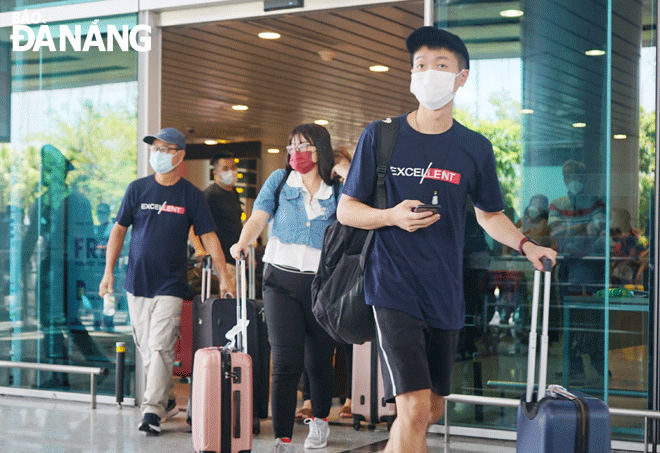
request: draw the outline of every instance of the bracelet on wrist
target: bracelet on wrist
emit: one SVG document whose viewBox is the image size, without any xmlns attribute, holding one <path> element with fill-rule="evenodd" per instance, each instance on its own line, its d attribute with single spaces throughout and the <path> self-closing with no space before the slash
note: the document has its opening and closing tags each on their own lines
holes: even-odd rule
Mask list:
<svg viewBox="0 0 660 453">
<path fill-rule="evenodd" d="M 526 254 L 523 249 L 523 245 L 528 242 L 530 242 L 536 245 L 538 245 L 538 243 L 532 239 L 526 236 L 521 239 L 521 240 L 519 244 L 518 249 L 519 254 L 525 257 L 527 255 Z"/>
</svg>

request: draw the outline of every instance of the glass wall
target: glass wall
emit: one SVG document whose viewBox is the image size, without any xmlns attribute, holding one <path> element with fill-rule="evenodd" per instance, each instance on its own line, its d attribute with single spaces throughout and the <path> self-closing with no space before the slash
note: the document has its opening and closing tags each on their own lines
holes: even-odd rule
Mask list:
<svg viewBox="0 0 660 453">
<path fill-rule="evenodd" d="M 0 13 L 12 11 L 22 11 L 29 9 L 58 6 L 65 5 L 70 5 L 76 3 L 84 3 L 98 0 L 3 0 L 0 4 Z"/>
<path fill-rule="evenodd" d="M 0 129 L 0 205 L 0 360 L 108 367 L 111 375 L 99 378 L 99 394 L 114 394 L 114 370 L 115 342 L 124 340 L 128 346 L 126 387 L 127 396 L 133 396 L 134 355 L 123 283 L 128 250 L 125 245 L 115 276 L 118 310 L 113 317 L 103 315 L 98 289 L 105 265 L 105 245 L 126 187 L 136 176 L 137 82 L 137 51 L 119 49 L 100 51 L 100 46 L 91 46 L 88 51 L 42 46 L 39 51 L 6 51 L 0 57 L 0 93 L 3 108 L 0 117 L 7 130 Z M 3 369 L 0 373 L 0 386 L 89 393 L 89 377 L 85 375 Z M 105 41 L 107 26 L 136 25 L 137 16 L 101 18 L 97 25 Z M 48 24 L 55 40 L 65 25 L 71 30 L 81 25 L 83 43 L 90 24 L 80 23 Z M 0 49 L 6 49 L 10 30 L 4 29 L 0 38 L 5 41 Z"/>
<path fill-rule="evenodd" d="M 526 235 L 557 250 L 560 258 L 552 273 L 548 381 L 602 398 L 612 407 L 646 409 L 648 400 L 649 318 L 649 223 L 655 186 L 656 0 L 596 2 L 592 0 L 560 1 L 518 1 L 503 3 L 460 1 L 435 3 L 436 25 L 453 31 L 464 39 L 471 56 L 470 80 L 456 96 L 456 119 L 488 137 L 494 145 L 507 214 Z M 533 274 L 531 265 L 515 251 L 493 244 L 473 221 L 466 243 L 465 280 L 468 325 L 464 328 L 453 380 L 455 393 L 519 398 L 525 388 Z M 451 415 L 452 424 L 515 430 L 516 410 L 456 405 Z M 639 441 L 643 438 L 642 420 L 613 417 L 613 438 Z"/>
</svg>

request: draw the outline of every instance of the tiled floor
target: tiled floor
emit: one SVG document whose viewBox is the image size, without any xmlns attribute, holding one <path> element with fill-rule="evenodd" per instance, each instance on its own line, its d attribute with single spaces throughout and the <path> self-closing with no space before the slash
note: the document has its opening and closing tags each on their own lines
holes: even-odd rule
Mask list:
<svg viewBox="0 0 660 453">
<path fill-rule="evenodd" d="M 102 404 L 94 411 L 85 403 L 58 402 L 51 400 L 2 396 L 0 402 L 0 452 L 47 452 L 51 453 L 88 452 L 138 452 L 143 453 L 192 452 L 190 428 L 185 422 L 184 412 L 162 424 L 163 431 L 159 437 L 149 437 L 136 429 L 141 417 L 139 409 L 134 407 L 119 408 Z M 356 432 L 350 423 L 337 423 L 338 406 L 333 408 L 330 419 L 332 423 L 330 441 L 326 449 L 315 450 L 321 453 L 358 452 L 381 452 L 388 434 L 385 426 L 379 426 L 374 430 L 362 429 Z M 445 449 L 442 435 L 429 434 L 428 441 L 431 452 L 446 452 L 457 453 L 470 452 L 515 453 L 515 446 L 510 442 L 470 440 L 454 436 L 450 445 Z M 254 438 L 252 453 L 269 453 L 273 442 L 271 420 L 262 420 L 260 435 Z M 296 423 L 294 431 L 294 441 L 297 453 L 303 453 L 302 443 L 307 433 L 307 426 Z"/>
<path fill-rule="evenodd" d="M 110 405 L 100 405 L 94 410 L 90 409 L 89 404 L 30 398 L 0 396 L 0 452 L 37 452 L 60 453 L 89 452 L 151 453 L 192 452 L 191 428 L 185 421 L 184 408 L 180 405 L 181 413 L 161 425 L 163 430 L 159 436 L 148 436 L 136 429 L 142 415 L 137 407 L 118 408 Z M 339 405 L 335 404 L 330 414 L 331 430 L 328 448 L 316 450 L 304 450 L 302 444 L 307 434 L 307 427 L 301 423 L 295 424 L 293 441 L 296 446 L 296 453 L 374 453 L 383 451 L 388 434 L 385 424 L 371 430 L 364 428 L 358 431 L 354 430 L 350 421 L 338 419 Z M 446 447 L 442 435 L 430 434 L 426 437 L 430 453 L 466 453 L 470 452 L 493 453 L 515 453 L 515 442 L 467 438 L 454 435 Z M 273 441 L 272 424 L 270 420 L 261 420 L 261 435 L 254 437 L 252 453 L 270 453 Z"/>
</svg>

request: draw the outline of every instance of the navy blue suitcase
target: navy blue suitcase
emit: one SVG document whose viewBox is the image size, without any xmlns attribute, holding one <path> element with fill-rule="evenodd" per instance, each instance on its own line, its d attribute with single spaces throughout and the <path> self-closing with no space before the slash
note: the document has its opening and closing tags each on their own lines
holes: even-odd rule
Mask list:
<svg viewBox="0 0 660 453">
<path fill-rule="evenodd" d="M 606 404 L 597 398 L 578 392 L 571 393 L 559 386 L 549 386 L 546 394 L 546 382 L 548 347 L 548 327 L 550 292 L 550 281 L 551 267 L 548 259 L 544 259 L 545 272 L 544 299 L 539 375 L 539 388 L 543 395 L 540 399 L 533 391 L 535 376 L 536 350 L 536 328 L 540 287 L 540 271 L 535 271 L 531 328 L 529 342 L 527 383 L 526 394 L 522 396 L 517 415 L 517 430 L 516 453 L 611 453 L 611 426 L 609 410 Z"/>
<path fill-rule="evenodd" d="M 546 396 L 539 401 L 527 402 L 522 400 L 518 410 L 517 425 L 518 434 L 516 444 L 516 451 L 520 453 L 524 452 L 547 453 L 611 453 L 611 430 L 609 410 L 606 404 L 597 398 L 576 392 L 572 393 L 579 398 L 572 400 L 559 396 Z"/>
</svg>

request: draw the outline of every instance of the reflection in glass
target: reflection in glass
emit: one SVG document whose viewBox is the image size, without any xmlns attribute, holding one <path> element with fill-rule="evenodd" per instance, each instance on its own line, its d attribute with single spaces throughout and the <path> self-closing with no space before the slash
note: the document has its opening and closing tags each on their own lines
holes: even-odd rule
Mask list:
<svg viewBox="0 0 660 453">
<path fill-rule="evenodd" d="M 648 396 L 649 227 L 655 182 L 655 38 L 655 2 L 648 0 L 633 5 L 622 0 L 612 0 L 604 4 L 586 0 L 567 3 L 519 2 L 520 17 L 501 17 L 498 4 L 479 2 L 479 8 L 467 8 L 466 2 L 436 3 L 436 25 L 457 33 L 466 42 L 471 59 L 469 80 L 455 98 L 455 119 L 492 140 L 502 189 L 507 207 L 504 211 L 525 234 L 560 252 L 551 290 L 549 367 L 548 380 L 605 399 L 611 407 L 646 408 Z M 477 272 L 470 260 L 470 243 L 480 244 L 478 233 L 466 239 L 465 269 L 466 326 L 453 377 L 453 392 L 517 398 L 523 393 L 526 376 L 532 277 L 532 267 L 516 252 L 487 239 L 491 256 Z M 501 408 L 457 405 L 449 417 L 460 425 L 516 429 L 516 411 Z M 640 420 L 613 419 L 613 439 L 642 439 Z M 605 54 L 585 54 L 592 49 L 605 49 Z M 488 24 L 488 34 L 479 25 Z"/>
<path fill-rule="evenodd" d="M 39 52 L 13 52 L 11 92 L 11 142 L 0 147 L 0 179 L 0 358 L 4 360 L 108 367 L 111 375 L 99 379 L 99 394 L 114 394 L 115 342 L 127 342 L 127 368 L 125 388 L 132 392 L 134 354 L 123 284 L 127 259 L 125 254 L 120 257 L 115 276 L 117 311 L 114 317 L 103 316 L 98 288 L 105 265 L 105 245 L 126 186 L 136 177 L 137 77 L 137 54 L 131 51 L 50 52 L 46 46 Z M 0 369 L 0 385 L 85 393 L 89 393 L 89 378 L 83 375 Z M 99 25 L 135 25 L 135 15 L 101 19 Z"/>
</svg>

